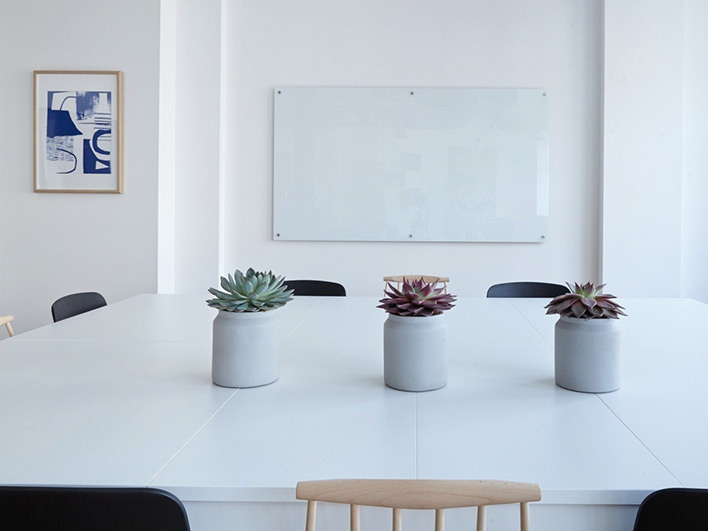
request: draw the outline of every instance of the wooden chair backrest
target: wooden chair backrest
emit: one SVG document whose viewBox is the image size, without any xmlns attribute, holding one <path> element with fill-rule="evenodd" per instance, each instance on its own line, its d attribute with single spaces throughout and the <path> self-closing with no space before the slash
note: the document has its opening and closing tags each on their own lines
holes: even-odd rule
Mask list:
<svg viewBox="0 0 708 531">
<path fill-rule="evenodd" d="M 10 323 L 14 320 L 14 316 L 10 315 L 5 315 L 7 316 L 0 316 L 0 326 L 5 325 L 5 326 L 10 337 L 14 336 L 14 332 L 12 327 Z"/>
<path fill-rule="evenodd" d="M 486 506 L 504 504 L 519 503 L 521 514 L 521 531 L 529 531 L 528 503 L 541 500 L 541 490 L 538 484 L 488 480 L 392 480 L 342 479 L 298 482 L 295 498 L 308 501 L 306 531 L 315 531 L 316 502 L 323 502 L 350 504 L 350 531 L 359 531 L 359 509 L 360 505 L 393 508 L 393 531 L 401 531 L 401 509 L 424 509 L 436 511 L 435 524 L 435 531 L 444 531 L 444 510 L 449 508 L 470 507 L 477 507 L 477 531 L 485 531 Z"/>
</svg>

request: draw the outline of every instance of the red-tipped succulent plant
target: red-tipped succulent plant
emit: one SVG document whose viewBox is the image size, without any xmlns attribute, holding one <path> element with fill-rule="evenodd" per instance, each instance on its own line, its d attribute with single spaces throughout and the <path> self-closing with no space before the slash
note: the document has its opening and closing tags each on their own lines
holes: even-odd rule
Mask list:
<svg viewBox="0 0 708 531">
<path fill-rule="evenodd" d="M 566 317 L 582 319 L 590 319 L 607 318 L 618 319 L 620 315 L 626 316 L 627 314 L 623 312 L 624 308 L 613 300 L 616 296 L 609 294 L 603 294 L 602 290 L 605 284 L 596 287 L 589 282 L 581 285 L 577 283 L 573 285 L 566 283 L 572 292 L 555 297 L 546 307 L 548 314 L 556 314 Z"/>
<path fill-rule="evenodd" d="M 388 313 L 401 316 L 417 316 L 422 317 L 438 315 L 454 307 L 455 296 L 444 292 L 444 287 L 438 287 L 438 282 L 428 283 L 421 279 L 410 281 L 404 277 L 400 291 L 389 282 L 384 292 L 386 297 L 380 299 L 378 308 L 384 309 Z"/>
</svg>

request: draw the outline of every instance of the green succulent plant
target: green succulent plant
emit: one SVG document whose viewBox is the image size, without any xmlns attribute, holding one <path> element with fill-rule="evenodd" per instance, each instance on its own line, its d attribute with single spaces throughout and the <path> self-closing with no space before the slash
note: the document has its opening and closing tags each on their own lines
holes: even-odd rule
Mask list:
<svg viewBox="0 0 708 531">
<path fill-rule="evenodd" d="M 454 307 L 455 296 L 444 292 L 444 287 L 437 288 L 437 282 L 430 283 L 420 280 L 411 281 L 404 277 L 400 291 L 389 282 L 384 292 L 386 296 L 378 301 L 382 304 L 376 307 L 383 309 L 388 313 L 401 316 L 418 316 L 423 317 L 437 315 Z"/>
<path fill-rule="evenodd" d="M 589 282 L 581 285 L 577 283 L 573 285 L 566 283 L 572 292 L 555 297 L 546 307 L 548 314 L 556 314 L 567 317 L 582 319 L 590 319 L 607 318 L 618 319 L 620 315 L 626 316 L 627 314 L 623 312 L 624 308 L 612 299 L 617 298 L 613 295 L 602 293 L 605 283 L 597 287 Z"/>
<path fill-rule="evenodd" d="M 284 276 L 277 277 L 271 272 L 259 272 L 250 267 L 245 275 L 237 269 L 233 275 L 230 274 L 226 277 L 221 277 L 221 286 L 223 291 L 213 288 L 207 290 L 216 297 L 206 301 L 209 306 L 223 311 L 234 312 L 262 312 L 272 310 L 281 307 L 293 299 L 293 290 L 287 290 L 287 286 L 283 286 Z"/>
</svg>

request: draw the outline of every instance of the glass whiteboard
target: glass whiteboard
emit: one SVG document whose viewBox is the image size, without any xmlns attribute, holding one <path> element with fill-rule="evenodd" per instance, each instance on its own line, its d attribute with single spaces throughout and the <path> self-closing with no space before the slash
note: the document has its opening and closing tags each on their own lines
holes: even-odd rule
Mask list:
<svg viewBox="0 0 708 531">
<path fill-rule="evenodd" d="M 278 87 L 274 94 L 274 240 L 499 242 L 539 242 L 547 240 L 549 172 L 548 109 L 546 92 L 539 89 L 402 88 L 338 88 Z"/>
</svg>

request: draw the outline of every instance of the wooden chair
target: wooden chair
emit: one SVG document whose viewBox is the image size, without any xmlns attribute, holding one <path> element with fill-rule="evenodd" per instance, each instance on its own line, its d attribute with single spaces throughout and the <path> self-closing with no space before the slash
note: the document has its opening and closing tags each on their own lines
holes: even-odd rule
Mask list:
<svg viewBox="0 0 708 531">
<path fill-rule="evenodd" d="M 5 316 L 0 316 L 0 326 L 5 325 L 5 326 L 10 337 L 14 336 L 14 332 L 12 327 L 10 323 L 14 320 L 14 316 L 12 315 L 7 315 Z"/>
<path fill-rule="evenodd" d="M 444 510 L 449 508 L 470 507 L 477 507 L 477 531 L 484 531 L 486 524 L 486 506 L 493 505 L 519 503 L 521 531 L 529 531 L 529 502 L 541 500 L 541 490 L 538 484 L 485 480 L 390 480 L 345 479 L 339 480 L 306 481 L 297 483 L 296 498 L 308 501 L 307 510 L 306 531 L 315 531 L 316 509 L 317 501 L 350 504 L 350 531 L 359 531 L 359 509 L 360 505 L 391 508 L 393 512 L 393 531 L 402 531 L 402 509 L 412 509 L 435 510 L 435 531 L 444 531 Z"/>
<path fill-rule="evenodd" d="M 383 279 L 385 283 L 396 283 L 396 287 L 399 291 L 404 278 L 413 281 L 423 280 L 427 283 L 432 283 L 437 282 L 443 285 L 444 291 L 447 294 L 447 283 L 450 282 L 449 277 L 432 275 L 396 275 L 392 276 L 384 276 Z"/>
</svg>

